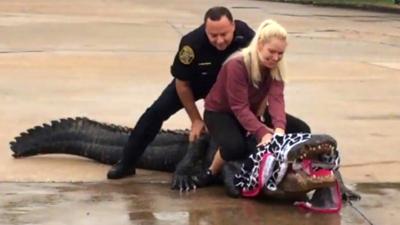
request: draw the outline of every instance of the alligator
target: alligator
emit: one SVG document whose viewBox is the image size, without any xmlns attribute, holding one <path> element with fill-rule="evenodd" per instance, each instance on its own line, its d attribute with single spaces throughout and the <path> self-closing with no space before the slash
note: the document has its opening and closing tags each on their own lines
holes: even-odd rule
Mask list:
<svg viewBox="0 0 400 225">
<path fill-rule="evenodd" d="M 338 203 L 334 196 L 336 194 L 341 196 L 340 200 L 350 201 L 361 199 L 359 195 L 346 187 L 339 171 L 328 164 L 320 161 L 328 153 L 338 153 L 336 148 L 337 144 L 335 139 L 325 134 L 307 134 L 308 138 L 301 141 L 297 139 L 290 140 L 292 144 L 287 155 L 287 170 L 281 172 L 281 180 L 274 190 L 263 186 L 257 190 L 262 195 L 274 198 L 288 198 L 296 200 L 305 200 L 297 204 L 304 208 L 315 209 L 322 212 L 338 211 Z M 124 145 L 128 139 L 131 128 L 99 122 L 83 117 L 78 117 L 50 121 L 51 123 L 33 127 L 22 133 L 10 143 L 10 147 L 13 152 L 13 157 L 18 158 L 46 154 L 71 154 L 91 159 L 104 164 L 113 165 L 121 158 Z M 200 137 L 197 141 L 190 143 L 188 140 L 189 130 L 161 130 L 137 163 L 137 168 L 170 172 L 174 172 L 171 185 L 172 189 L 189 190 L 195 188 L 196 178 L 204 169 L 208 167 L 217 149 L 216 145 L 207 134 Z M 232 197 L 246 196 L 245 191 L 239 184 L 238 179 L 248 163 L 248 158 L 240 161 L 225 163 L 217 183 L 224 184 L 228 195 Z M 312 172 L 310 166 L 308 171 L 302 167 L 306 162 L 321 166 L 320 170 Z M 338 192 L 333 191 L 332 187 L 337 187 Z M 253 143 L 255 139 L 249 139 L 249 143 Z M 251 154 L 260 154 L 259 147 L 258 151 Z M 313 195 L 307 194 L 313 190 Z"/>
</svg>

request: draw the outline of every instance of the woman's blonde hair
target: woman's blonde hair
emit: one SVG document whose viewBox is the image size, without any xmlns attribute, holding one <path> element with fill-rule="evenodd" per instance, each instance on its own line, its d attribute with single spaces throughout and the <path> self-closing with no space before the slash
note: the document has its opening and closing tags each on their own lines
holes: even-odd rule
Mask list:
<svg viewBox="0 0 400 225">
<path fill-rule="evenodd" d="M 255 87 L 258 87 L 259 82 L 263 79 L 261 69 L 259 62 L 258 51 L 258 44 L 260 43 L 264 44 L 274 37 L 285 40 L 287 39 L 287 31 L 279 24 L 276 21 L 268 19 L 261 23 L 254 37 L 248 47 L 242 49 L 242 53 L 244 58 L 244 62 L 250 79 Z M 286 69 L 285 60 L 284 62 L 284 56 L 278 63 L 276 68 L 271 69 L 270 73 L 273 79 L 278 80 L 285 81 Z"/>
</svg>

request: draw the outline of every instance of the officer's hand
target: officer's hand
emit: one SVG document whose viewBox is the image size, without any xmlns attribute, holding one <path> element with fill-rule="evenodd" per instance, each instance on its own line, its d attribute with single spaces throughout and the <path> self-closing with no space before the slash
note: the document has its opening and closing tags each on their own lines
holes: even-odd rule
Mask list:
<svg viewBox="0 0 400 225">
<path fill-rule="evenodd" d="M 179 190 L 180 192 L 185 191 L 195 190 L 196 188 L 196 186 L 191 176 L 190 175 L 186 175 L 174 173 L 172 180 L 171 189 L 175 190 Z"/>
<path fill-rule="evenodd" d="M 198 120 L 193 121 L 191 128 L 191 130 L 189 136 L 189 141 L 192 142 L 196 141 L 205 131 L 206 133 L 206 128 L 203 120 L 200 119 Z"/>
</svg>

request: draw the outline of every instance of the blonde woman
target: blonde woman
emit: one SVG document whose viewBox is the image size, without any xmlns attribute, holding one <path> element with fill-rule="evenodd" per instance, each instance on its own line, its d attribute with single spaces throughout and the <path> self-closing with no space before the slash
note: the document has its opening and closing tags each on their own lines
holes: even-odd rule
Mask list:
<svg viewBox="0 0 400 225">
<path fill-rule="evenodd" d="M 285 70 L 284 55 L 287 45 L 287 32 L 281 25 L 272 20 L 266 20 L 259 27 L 249 46 L 231 57 L 225 62 L 220 71 L 216 82 L 205 99 L 205 108 L 204 119 L 210 135 L 220 148 L 217 152 L 211 165 L 205 173 L 199 176 L 196 182 L 199 187 L 209 184 L 215 174 L 219 173 L 224 161 L 228 161 L 241 159 L 250 154 L 246 141 L 247 137 L 251 135 L 256 138 L 258 144 L 267 144 L 275 133 L 311 132 L 309 126 L 303 121 L 285 113 L 284 89 L 285 83 Z"/>
</svg>

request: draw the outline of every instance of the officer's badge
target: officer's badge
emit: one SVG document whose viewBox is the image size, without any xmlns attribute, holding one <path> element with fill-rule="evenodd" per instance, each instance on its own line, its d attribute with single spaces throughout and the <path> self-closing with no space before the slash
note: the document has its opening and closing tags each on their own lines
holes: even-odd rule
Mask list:
<svg viewBox="0 0 400 225">
<path fill-rule="evenodd" d="M 187 65 L 191 64 L 195 57 L 193 49 L 190 46 L 186 45 L 179 51 L 179 58 L 180 62 L 186 65 Z"/>
</svg>

